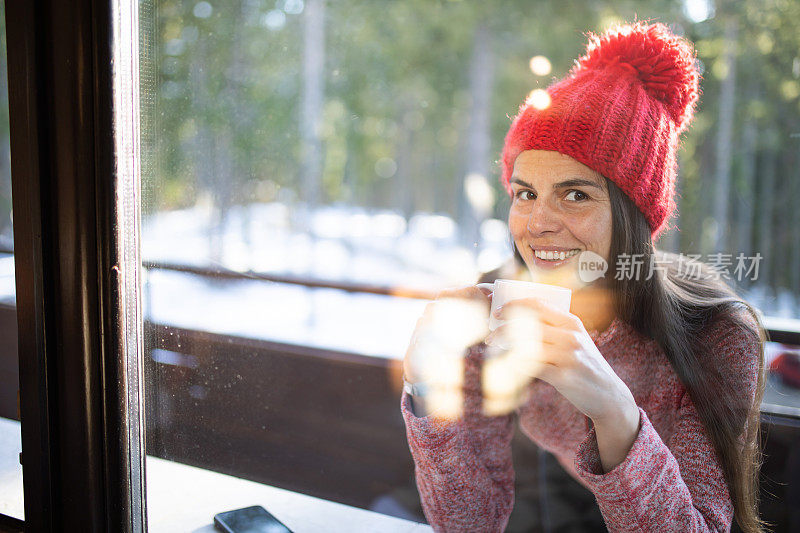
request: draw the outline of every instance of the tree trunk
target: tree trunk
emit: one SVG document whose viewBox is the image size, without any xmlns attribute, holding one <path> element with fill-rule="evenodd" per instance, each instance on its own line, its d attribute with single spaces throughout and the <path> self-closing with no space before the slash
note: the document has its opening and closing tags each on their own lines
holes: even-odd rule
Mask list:
<svg viewBox="0 0 800 533">
<path fill-rule="evenodd" d="M 736 226 L 736 234 L 737 252 L 749 254 L 753 251 L 751 242 L 754 218 L 754 207 L 755 201 L 754 180 L 756 172 L 756 154 L 758 130 L 755 119 L 748 117 L 745 121 L 741 138 L 742 153 L 741 164 L 741 178 L 737 203 Z"/>
<path fill-rule="evenodd" d="M 324 93 L 325 34 L 324 27 L 324 0 L 307 0 L 304 15 L 304 27 L 303 85 L 301 111 L 302 163 L 302 189 L 300 197 L 305 201 L 309 212 L 317 205 L 321 197 L 322 147 L 320 132 L 323 111 Z"/>
<path fill-rule="evenodd" d="M 228 215 L 232 201 L 232 186 L 231 182 L 233 178 L 234 166 L 232 162 L 233 144 L 231 126 L 227 125 L 217 132 L 213 146 L 213 151 L 215 164 L 213 173 L 214 183 L 213 198 L 214 208 L 212 213 L 210 241 L 210 261 L 212 265 L 222 264 L 224 257 L 225 233 Z"/>
<path fill-rule="evenodd" d="M 480 224 L 491 212 L 491 207 L 487 209 L 469 198 L 466 188 L 469 179 L 473 181 L 473 185 L 479 190 L 483 188 L 474 183 L 482 181 L 488 185 L 487 179 L 491 159 L 490 118 L 491 97 L 494 74 L 494 64 L 491 46 L 491 34 L 485 23 L 479 23 L 475 31 L 473 52 L 470 63 L 469 82 L 471 100 L 470 117 L 467 133 L 466 154 L 466 167 L 458 183 L 460 203 L 459 208 L 459 225 L 464 243 L 469 246 L 478 243 L 480 239 L 479 234 Z"/>
<path fill-rule="evenodd" d="M 211 196 L 212 203 L 210 217 L 207 221 L 206 234 L 208 241 L 208 259 L 212 261 L 219 256 L 216 235 L 217 226 L 214 206 L 216 202 L 215 175 L 217 171 L 216 148 L 212 126 L 202 119 L 207 116 L 207 111 L 213 99 L 209 92 L 209 85 L 206 64 L 209 56 L 207 40 L 202 38 L 197 41 L 197 50 L 193 57 L 193 61 L 190 67 L 189 80 L 193 88 L 191 92 L 191 112 L 197 119 L 197 133 L 187 146 L 188 155 L 185 160 L 193 162 L 193 170 L 198 190 Z"/>
<path fill-rule="evenodd" d="M 399 106 L 399 116 L 397 121 L 401 126 L 398 131 L 395 158 L 397 165 L 397 170 L 395 175 L 392 179 L 394 201 L 391 207 L 400 209 L 406 219 L 411 216 L 414 208 L 414 187 L 412 169 L 413 152 L 412 148 L 414 131 L 408 127 L 402 126 L 405 114 L 411 110 L 413 104 L 411 96 L 402 97 L 402 102 Z"/>
<path fill-rule="evenodd" d="M 242 161 L 235 160 L 234 155 L 237 144 L 237 134 L 239 129 L 244 128 L 248 119 L 245 114 L 244 99 L 241 89 L 245 68 L 242 56 L 243 46 L 242 42 L 243 36 L 241 32 L 234 32 L 228 45 L 229 57 L 228 61 L 229 69 L 222 76 L 225 81 L 224 87 L 216 97 L 215 105 L 220 106 L 228 120 L 221 124 L 213 132 L 212 151 L 213 157 L 212 176 L 212 197 L 214 208 L 212 213 L 210 237 L 210 260 L 212 265 L 221 264 L 224 258 L 226 228 L 230 211 L 236 200 L 235 196 L 237 191 L 246 180 L 248 169 L 244 168 Z M 232 20 L 237 27 L 241 27 L 244 23 L 243 5 L 239 3 L 234 9 Z"/>
<path fill-rule="evenodd" d="M 770 146 L 764 153 L 759 176 L 760 185 L 759 212 L 759 240 L 758 245 L 754 251 L 760 253 L 763 258 L 760 265 L 758 284 L 768 286 L 773 282 L 772 272 L 774 261 L 772 254 L 773 230 L 773 213 L 775 202 L 774 188 L 776 173 L 777 155 Z"/>
<path fill-rule="evenodd" d="M 728 249 L 728 210 L 730 194 L 730 174 L 732 151 L 733 120 L 736 114 L 735 105 L 736 71 L 736 49 L 738 30 L 738 21 L 730 16 L 725 23 L 725 44 L 724 60 L 727 72 L 727 76 L 722 80 L 719 105 L 718 131 L 716 149 L 715 194 L 714 203 L 714 216 L 717 226 L 714 252 L 722 252 Z"/>
</svg>

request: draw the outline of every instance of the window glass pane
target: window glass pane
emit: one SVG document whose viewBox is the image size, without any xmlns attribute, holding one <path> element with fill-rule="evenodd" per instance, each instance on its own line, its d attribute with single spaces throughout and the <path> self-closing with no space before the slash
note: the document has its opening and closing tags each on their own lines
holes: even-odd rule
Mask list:
<svg viewBox="0 0 800 533">
<path fill-rule="evenodd" d="M 20 519 L 24 518 L 22 476 L 22 470 L 19 460 L 21 444 L 18 402 L 19 378 L 17 348 L 17 332 L 15 294 L 15 278 L 13 248 L 10 160 L 9 139 L 9 119 L 5 17 L 5 4 L 0 0 L 0 514 Z"/>
<path fill-rule="evenodd" d="M 140 3 L 141 75 L 145 353 L 148 455 L 394 516 L 425 523 L 400 408 L 402 361 L 418 318 L 438 290 L 477 282 L 486 273 L 513 278 L 522 267 L 514 261 L 508 224 L 509 198 L 500 182 L 499 157 L 510 122 L 522 101 L 567 73 L 586 46 L 582 31 L 600 31 L 619 21 L 646 18 L 663 21 L 694 42 L 703 79 L 701 102 L 678 155 L 677 216 L 656 247 L 712 264 L 740 294 L 764 313 L 768 326 L 800 333 L 800 220 L 792 199 L 799 197 L 800 92 L 797 24 L 784 5 L 748 2 L 724 12 L 705 0 L 637 4 L 604 2 L 551 3 L 507 2 L 501 10 L 486 2 L 267 0 L 228 1 L 151 0 Z M 509 531 L 525 531 L 542 525 L 542 478 L 564 487 L 565 495 L 583 490 L 550 455 L 517 430 L 513 443 L 518 489 Z M 769 344 L 767 403 L 800 407 L 800 388 L 793 383 L 794 348 Z M 151 526 L 161 525 L 166 500 L 150 498 Z M 169 494 L 169 478 L 157 475 L 149 478 L 151 494 Z M 596 517 L 596 503 L 586 498 L 569 506 Z M 206 508 L 205 522 L 226 508 Z"/>
</svg>

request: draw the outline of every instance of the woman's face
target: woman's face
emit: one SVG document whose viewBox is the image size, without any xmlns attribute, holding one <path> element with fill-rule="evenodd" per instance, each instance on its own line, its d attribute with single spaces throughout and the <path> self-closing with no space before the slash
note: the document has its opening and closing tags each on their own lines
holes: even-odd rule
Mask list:
<svg viewBox="0 0 800 533">
<path fill-rule="evenodd" d="M 533 274 L 547 274 L 575 263 L 580 252 L 590 251 L 600 255 L 607 263 L 610 255 L 612 231 L 612 216 L 609 196 L 605 179 L 600 174 L 572 158 L 554 151 L 530 150 L 521 153 L 515 162 L 511 183 L 513 197 L 509 214 L 509 227 L 517 249 Z"/>
</svg>

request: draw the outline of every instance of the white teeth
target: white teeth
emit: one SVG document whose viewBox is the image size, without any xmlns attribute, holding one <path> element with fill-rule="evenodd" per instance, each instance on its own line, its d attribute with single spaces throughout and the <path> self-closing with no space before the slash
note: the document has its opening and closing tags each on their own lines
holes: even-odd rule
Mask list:
<svg viewBox="0 0 800 533">
<path fill-rule="evenodd" d="M 560 261 L 564 260 L 580 253 L 580 249 L 575 249 L 567 252 L 559 252 L 534 250 L 535 256 L 541 259 L 553 261 L 555 260 Z"/>
</svg>

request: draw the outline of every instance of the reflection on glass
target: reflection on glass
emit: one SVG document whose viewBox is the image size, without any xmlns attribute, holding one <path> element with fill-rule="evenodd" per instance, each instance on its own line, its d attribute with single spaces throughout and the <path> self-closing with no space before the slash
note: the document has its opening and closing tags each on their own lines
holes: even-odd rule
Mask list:
<svg viewBox="0 0 800 533">
<path fill-rule="evenodd" d="M 510 119 L 524 100 L 543 110 L 552 104 L 544 87 L 571 68 L 582 30 L 600 31 L 614 21 L 634 18 L 629 8 L 601 2 L 575 6 L 512 4 L 501 10 L 482 2 L 325 2 L 321 0 L 214 2 L 155 0 L 141 3 L 143 225 L 148 445 L 149 454 L 392 515 L 424 521 L 398 402 L 408 341 L 428 302 L 442 289 L 473 284 L 489 272 L 504 279 L 521 277 L 512 255 L 508 196 L 499 181 L 498 159 Z M 694 126 L 683 138 L 678 185 L 679 231 L 668 231 L 659 239 L 659 249 L 715 265 L 746 299 L 767 315 L 800 319 L 800 234 L 788 191 L 798 191 L 792 148 L 797 129 L 796 28 L 785 8 L 743 3 L 729 13 L 717 13 L 707 1 L 664 5 L 650 1 L 637 8 L 639 15 L 669 22 L 697 44 L 698 66 L 703 72 L 703 97 Z M 561 513 L 556 492 L 579 493 L 558 462 L 517 433 L 513 446 L 519 488 L 508 530 L 524 531 L 541 523 L 542 501 L 549 501 L 551 518 Z M 596 511 L 596 504 L 567 499 L 572 507 Z M 581 303 L 588 308 L 608 294 L 595 294 Z M 517 391 L 497 392 L 514 405 Z M 790 402 L 782 390 L 774 402 Z"/>
</svg>

